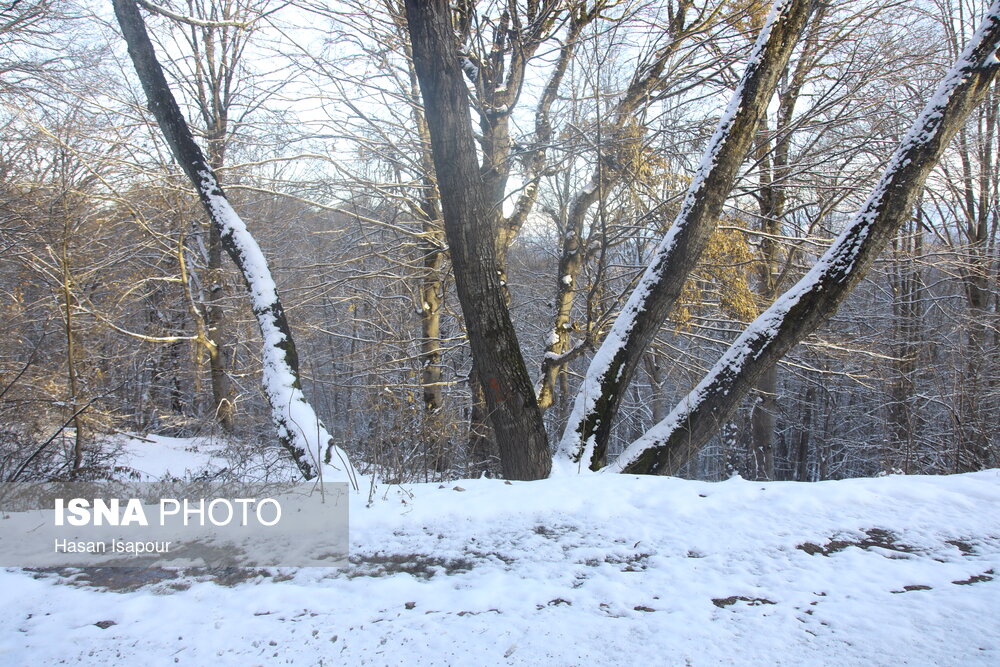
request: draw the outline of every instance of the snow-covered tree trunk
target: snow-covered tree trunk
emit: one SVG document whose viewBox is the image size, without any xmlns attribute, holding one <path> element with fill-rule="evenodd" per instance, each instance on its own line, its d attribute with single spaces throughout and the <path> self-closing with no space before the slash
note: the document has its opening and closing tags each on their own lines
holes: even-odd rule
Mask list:
<svg viewBox="0 0 1000 667">
<path fill-rule="evenodd" d="M 561 467 L 576 470 L 584 468 L 598 469 L 604 465 L 610 431 L 622 397 L 644 352 L 660 328 L 680 294 L 687 276 L 694 267 L 716 224 L 739 169 L 749 149 L 759 123 L 810 13 L 811 0 L 777 0 L 772 7 L 753 49 L 746 69 L 693 178 L 678 216 L 658 247 L 648 267 L 591 363 L 577 397 L 557 454 Z"/>
<path fill-rule="evenodd" d="M 738 338 L 691 393 L 681 401 L 667 417 L 631 445 L 607 470 L 637 473 L 673 474 L 687 462 L 733 413 L 754 382 L 798 342 L 829 318 L 911 213 L 928 174 L 971 111 L 984 98 L 1000 68 L 1000 0 L 992 2 L 984 20 L 900 144 L 867 202 L 809 273 L 757 318 Z"/>
<path fill-rule="evenodd" d="M 212 222 L 218 229 L 223 246 L 243 276 L 263 340 L 263 387 L 270 406 L 279 441 L 290 454 L 304 477 L 310 480 L 319 473 L 321 451 L 325 449 L 340 477 L 356 486 L 355 473 L 345 453 L 334 445 L 331 437 L 302 392 L 299 376 L 297 351 L 274 282 L 262 251 L 242 220 L 229 204 L 204 154 L 195 142 L 163 74 L 135 0 L 113 0 L 114 9 L 132 60 L 152 111 L 176 160 L 194 185 L 201 201 Z"/>
</svg>

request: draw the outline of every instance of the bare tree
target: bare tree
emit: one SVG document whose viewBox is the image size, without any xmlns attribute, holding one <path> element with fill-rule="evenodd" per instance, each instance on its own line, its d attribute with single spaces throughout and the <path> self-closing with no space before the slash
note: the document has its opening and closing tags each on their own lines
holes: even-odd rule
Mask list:
<svg viewBox="0 0 1000 667">
<path fill-rule="evenodd" d="M 514 479 L 533 479 L 547 476 L 551 463 L 545 429 L 507 306 L 496 245 L 501 221 L 479 172 L 475 140 L 468 114 L 470 103 L 455 42 L 449 5 L 441 0 L 426 2 L 407 1 L 406 8 L 415 68 L 421 84 L 450 254 L 474 359 L 484 389 L 505 475 Z"/>
</svg>

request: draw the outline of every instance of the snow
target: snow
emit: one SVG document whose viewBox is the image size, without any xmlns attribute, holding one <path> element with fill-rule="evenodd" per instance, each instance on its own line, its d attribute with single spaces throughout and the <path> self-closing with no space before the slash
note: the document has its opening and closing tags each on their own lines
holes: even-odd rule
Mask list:
<svg viewBox="0 0 1000 667">
<path fill-rule="evenodd" d="M 140 474 L 142 481 L 148 481 L 171 478 L 183 479 L 192 474 L 208 470 L 218 470 L 226 467 L 225 458 L 217 453 L 220 447 L 208 440 L 197 438 L 176 438 L 152 434 L 145 437 L 126 436 L 115 443 L 123 448 L 123 454 L 117 459 L 118 464 L 129 468 Z"/>
<path fill-rule="evenodd" d="M 275 454 L 276 445 L 255 447 L 242 443 L 238 444 L 230 443 L 219 436 L 211 436 L 188 438 L 172 437 L 156 434 L 143 435 L 121 434 L 100 440 L 98 445 L 115 456 L 115 465 L 127 470 L 131 481 L 146 482 L 174 479 L 189 480 L 196 478 L 213 479 L 252 476 L 262 481 L 287 482 L 299 479 L 299 472 L 290 458 Z M 335 473 L 327 467 L 323 472 L 325 481 L 329 482 Z"/>
<path fill-rule="evenodd" d="M 165 665 L 362 664 L 551 665 L 800 665 L 999 664 L 1000 650 L 1000 470 L 946 477 L 891 477 L 815 483 L 697 482 L 670 478 L 600 475 L 511 483 L 488 479 L 377 488 L 370 503 L 355 495 L 351 502 L 352 564 L 342 571 L 314 568 L 281 570 L 280 577 L 255 575 L 229 585 L 191 576 L 109 591 L 85 581 L 101 577 L 101 571 L 66 577 L 11 569 L 0 571 L 0 664 Z"/>
</svg>

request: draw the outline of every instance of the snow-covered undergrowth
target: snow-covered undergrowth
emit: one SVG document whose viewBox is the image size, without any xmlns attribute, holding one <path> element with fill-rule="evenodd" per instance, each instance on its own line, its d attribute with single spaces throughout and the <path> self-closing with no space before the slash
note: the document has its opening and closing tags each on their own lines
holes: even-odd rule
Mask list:
<svg viewBox="0 0 1000 667">
<path fill-rule="evenodd" d="M 270 665 L 274 664 L 381 665 L 659 665 L 774 664 L 797 665 L 1000 665 L 1000 470 L 948 477 L 892 477 L 806 484 L 731 481 L 712 483 L 618 475 L 595 475 L 530 482 L 484 480 L 379 488 L 369 506 L 367 494 L 351 498 L 352 564 L 345 570 L 310 569 L 236 573 L 221 578 L 144 574 L 0 572 L 0 664 Z"/>
</svg>

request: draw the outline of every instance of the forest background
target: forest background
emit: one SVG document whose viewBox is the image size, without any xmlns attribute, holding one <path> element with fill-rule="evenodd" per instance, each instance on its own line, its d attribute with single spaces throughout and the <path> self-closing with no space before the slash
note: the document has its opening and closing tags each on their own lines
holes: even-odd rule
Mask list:
<svg viewBox="0 0 1000 667">
<path fill-rule="evenodd" d="M 489 412 L 500 390 L 475 372 L 451 268 L 429 136 L 403 3 L 242 0 L 161 1 L 142 12 L 168 80 L 212 169 L 268 258 L 297 347 L 303 392 L 358 469 L 399 483 L 503 473 Z M 260 384 L 262 340 L 241 280 L 149 113 L 109 2 L 5 2 L 0 9 L 0 310 L 0 480 L 114 473 L 115 460 L 102 438 L 117 432 L 223 436 L 248 451 L 264 449 L 281 459 Z M 509 309 L 550 442 L 559 442 L 588 365 L 674 217 L 768 15 L 766 2 L 458 2 L 454 21 L 482 166 L 479 177 L 500 208 L 496 250 Z M 998 466 L 1000 292 L 998 252 L 998 86 L 996 82 L 943 154 L 910 217 L 834 317 L 757 380 L 752 393 L 680 473 L 688 477 L 814 480 L 891 473 L 946 473 Z M 810 268 L 867 198 L 899 141 L 986 11 L 985 2 L 864 2 L 816 4 L 763 115 L 699 263 L 624 392 L 608 442 L 609 460 L 666 416 L 747 325 Z"/>
</svg>

